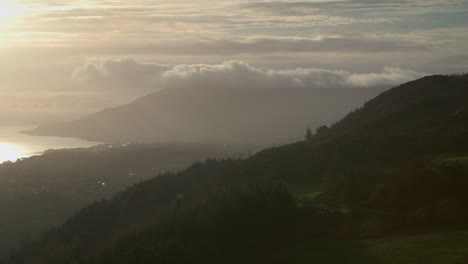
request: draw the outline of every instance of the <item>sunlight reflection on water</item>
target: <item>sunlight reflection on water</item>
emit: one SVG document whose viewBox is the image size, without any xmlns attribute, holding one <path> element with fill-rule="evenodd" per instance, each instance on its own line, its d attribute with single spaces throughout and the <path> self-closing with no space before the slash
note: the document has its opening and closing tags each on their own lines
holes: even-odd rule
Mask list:
<svg viewBox="0 0 468 264">
<path fill-rule="evenodd" d="M 0 143 L 0 163 L 2 163 L 5 161 L 11 160 L 14 161 L 20 158 L 25 156 L 22 149 L 19 147 L 13 144 Z"/>
<path fill-rule="evenodd" d="M 84 147 L 89 147 L 100 144 L 97 142 L 93 142 L 72 138 L 44 137 L 29 136 L 21 133 L 22 131 L 33 128 L 35 126 L 19 125 L 0 125 L 0 164 L 6 161 L 15 161 L 18 159 L 42 154 L 45 150 L 52 149 L 77 148 Z"/>
</svg>

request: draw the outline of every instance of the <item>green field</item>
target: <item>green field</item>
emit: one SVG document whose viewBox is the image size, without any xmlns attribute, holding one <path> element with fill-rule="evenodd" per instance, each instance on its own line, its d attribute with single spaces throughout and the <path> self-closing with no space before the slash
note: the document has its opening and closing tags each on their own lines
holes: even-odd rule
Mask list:
<svg viewBox="0 0 468 264">
<path fill-rule="evenodd" d="M 458 164 L 466 166 L 468 165 L 468 156 L 452 156 L 448 157 L 440 158 L 436 160 L 435 159 L 435 164 L 440 165 L 445 164 L 449 165 Z"/>
<path fill-rule="evenodd" d="M 385 264 L 461 264 L 468 263 L 468 230 L 453 231 L 409 236 L 398 236 L 386 238 L 349 241 L 319 240 L 310 241 L 309 243 L 295 248 L 286 250 L 283 255 L 288 259 L 288 263 L 305 264 L 311 264 L 315 263 L 326 264 L 368 264 L 376 264 L 380 263 Z"/>
</svg>

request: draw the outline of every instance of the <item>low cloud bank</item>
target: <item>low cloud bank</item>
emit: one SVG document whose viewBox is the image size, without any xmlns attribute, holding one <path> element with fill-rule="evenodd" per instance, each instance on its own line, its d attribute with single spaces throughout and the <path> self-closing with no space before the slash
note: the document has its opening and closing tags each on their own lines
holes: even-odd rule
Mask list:
<svg viewBox="0 0 468 264">
<path fill-rule="evenodd" d="M 193 64 L 171 65 L 151 63 L 142 63 L 130 58 L 119 60 L 109 60 L 101 62 L 90 62 L 76 68 L 73 74 L 73 79 L 80 84 L 89 87 L 94 87 L 104 89 L 161 89 L 175 87 L 235 87 L 284 88 L 346 88 L 396 85 L 422 77 L 428 74 L 407 69 L 385 66 L 382 71 L 373 73 L 356 73 L 340 70 L 330 70 L 314 68 L 302 68 L 279 70 L 252 66 L 242 61 L 226 61 L 221 64 Z"/>
<path fill-rule="evenodd" d="M 94 61 L 88 62 L 82 66 L 78 66 L 74 71 L 72 77 L 74 81 L 82 85 L 96 87 L 104 89 L 132 89 L 152 88 L 156 85 L 158 85 L 162 78 L 162 74 L 172 68 L 171 66 L 161 64 L 149 63 L 142 63 L 130 58 L 126 58 L 121 60 Z"/>
</svg>

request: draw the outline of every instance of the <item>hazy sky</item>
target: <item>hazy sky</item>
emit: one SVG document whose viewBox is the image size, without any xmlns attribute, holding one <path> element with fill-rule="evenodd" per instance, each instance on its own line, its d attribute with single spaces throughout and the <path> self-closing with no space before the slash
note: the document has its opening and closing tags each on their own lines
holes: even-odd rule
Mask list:
<svg viewBox="0 0 468 264">
<path fill-rule="evenodd" d="M 192 82 L 220 85 L 269 86 L 293 87 L 340 86 L 351 87 L 401 83 L 427 74 L 468 71 L 468 0 L 421 0 L 270 1 L 214 0 L 108 1 L 56 1 L 0 0 L 0 122 L 55 120 L 79 116 L 101 108 L 126 102 L 151 91 L 174 85 L 188 85 Z"/>
</svg>

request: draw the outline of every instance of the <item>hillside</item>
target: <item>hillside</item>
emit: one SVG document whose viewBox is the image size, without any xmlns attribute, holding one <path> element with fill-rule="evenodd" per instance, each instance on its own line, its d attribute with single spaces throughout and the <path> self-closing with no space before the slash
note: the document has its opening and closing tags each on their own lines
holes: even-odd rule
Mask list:
<svg viewBox="0 0 468 264">
<path fill-rule="evenodd" d="M 111 109 L 107 109 L 82 119 L 67 123 L 44 125 L 25 133 L 36 135 L 41 135 L 74 137 L 105 142 L 201 142 L 267 144 L 295 140 L 302 135 L 306 126 L 316 127 L 321 124 L 335 122 L 348 112 L 360 106 L 367 100 L 381 92 L 384 88 L 354 89 L 270 89 L 240 87 L 235 89 L 229 88 L 189 88 L 168 89 L 146 96 L 127 105 Z"/>
<path fill-rule="evenodd" d="M 323 127 L 309 140 L 263 151 L 248 159 L 209 160 L 203 163 L 197 163 L 180 173 L 167 173 L 129 188 L 111 199 L 90 205 L 68 220 L 66 224 L 49 232 L 43 239 L 29 245 L 11 256 L 11 263 L 256 263 L 422 263 L 445 264 L 467 263 L 468 251 L 464 245 L 468 245 L 468 196 L 465 189 L 468 184 L 468 76 L 430 76 L 399 86 L 381 94 L 330 128 Z"/>
<path fill-rule="evenodd" d="M 136 183 L 154 176 L 160 173 L 184 169 L 197 160 L 209 158 L 222 158 L 242 155 L 241 150 L 226 146 L 199 144 L 144 144 L 140 145 L 102 145 L 86 149 L 77 149 L 51 150 L 43 155 L 22 159 L 14 163 L 6 162 L 0 165 L 0 210 L 3 214 L 0 218 L 0 258 L 10 253 L 11 249 L 26 241 L 35 238 L 40 234 L 53 227 L 64 223 L 71 214 L 92 202 L 111 197 L 118 192 Z"/>
</svg>

